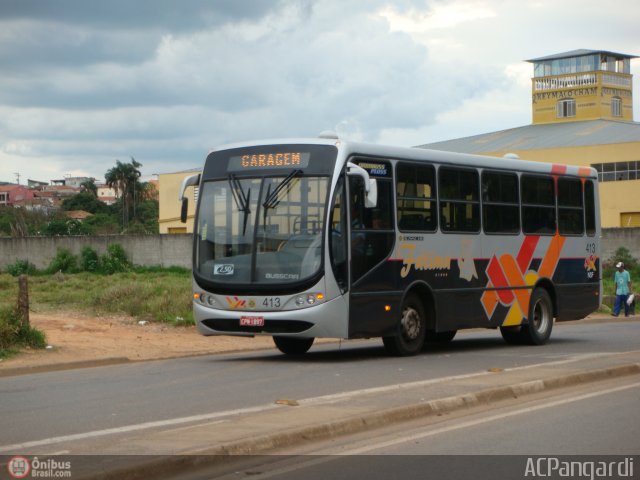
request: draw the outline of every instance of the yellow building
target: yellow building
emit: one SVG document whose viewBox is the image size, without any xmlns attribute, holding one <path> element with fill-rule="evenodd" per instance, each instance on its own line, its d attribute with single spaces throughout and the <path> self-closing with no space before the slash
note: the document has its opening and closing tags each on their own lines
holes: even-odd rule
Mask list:
<svg viewBox="0 0 640 480">
<path fill-rule="evenodd" d="M 159 174 L 159 234 L 193 233 L 195 206 L 198 192 L 197 188 L 192 187 L 188 187 L 185 194 L 189 200 L 188 219 L 186 224 L 181 223 L 180 218 L 181 203 L 178 198 L 182 180 L 186 177 L 201 172 L 200 168 L 173 173 Z"/>
<path fill-rule="evenodd" d="M 570 52 L 529 60 L 535 66 L 532 81 L 532 125 L 419 146 L 425 148 L 498 156 L 513 152 L 523 159 L 594 167 L 599 172 L 601 216 L 602 227 L 640 227 L 640 123 L 633 122 L 631 61 L 635 56 L 605 51 L 577 50 Z"/>
</svg>

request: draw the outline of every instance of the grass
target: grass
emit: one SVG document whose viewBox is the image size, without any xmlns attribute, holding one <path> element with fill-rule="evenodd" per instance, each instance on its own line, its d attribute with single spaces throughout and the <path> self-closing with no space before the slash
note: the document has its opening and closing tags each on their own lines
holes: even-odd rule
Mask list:
<svg viewBox="0 0 640 480">
<path fill-rule="evenodd" d="M 23 324 L 21 315 L 15 307 L 9 307 L 0 309 L 0 359 L 6 358 L 16 353 L 18 348 L 24 347 L 35 348 L 46 348 L 46 339 L 44 333 L 32 327 Z"/>
<path fill-rule="evenodd" d="M 71 274 L 38 275 L 29 277 L 29 296 L 32 312 L 53 312 L 61 309 L 95 315 L 124 314 L 143 320 L 157 321 L 175 325 L 190 325 L 194 323 L 192 313 L 191 278 L 190 271 L 182 269 L 137 268 L 131 271 L 109 275 L 100 275 L 86 272 Z M 17 297 L 17 280 L 7 274 L 0 274 L 0 305 L 14 304 Z"/>
</svg>

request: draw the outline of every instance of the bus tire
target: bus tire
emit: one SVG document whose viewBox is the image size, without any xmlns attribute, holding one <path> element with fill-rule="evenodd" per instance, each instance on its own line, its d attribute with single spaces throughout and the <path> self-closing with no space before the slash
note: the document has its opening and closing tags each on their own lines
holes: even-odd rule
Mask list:
<svg viewBox="0 0 640 480">
<path fill-rule="evenodd" d="M 542 345 L 549 339 L 553 326 L 553 305 L 550 297 L 547 291 L 543 288 L 536 288 L 531 296 L 529 307 L 529 313 L 527 323 L 521 326 L 521 334 L 525 343 L 532 345 Z"/>
<path fill-rule="evenodd" d="M 392 336 L 383 337 L 383 343 L 388 353 L 398 356 L 410 356 L 418 354 L 421 351 L 424 344 L 426 333 L 426 318 L 424 308 L 422 304 L 416 295 L 410 294 L 404 300 L 401 311 L 401 317 L 396 329 L 396 334 Z"/>
<path fill-rule="evenodd" d="M 441 345 L 447 344 L 452 341 L 458 331 L 456 330 L 437 332 L 433 330 L 427 330 L 425 338 L 425 342 L 430 344 L 434 344 Z"/>
<path fill-rule="evenodd" d="M 277 348 L 283 353 L 289 355 L 303 355 L 310 349 L 314 341 L 314 337 L 308 338 L 301 338 L 278 336 L 272 336 L 273 340 Z"/>
</svg>

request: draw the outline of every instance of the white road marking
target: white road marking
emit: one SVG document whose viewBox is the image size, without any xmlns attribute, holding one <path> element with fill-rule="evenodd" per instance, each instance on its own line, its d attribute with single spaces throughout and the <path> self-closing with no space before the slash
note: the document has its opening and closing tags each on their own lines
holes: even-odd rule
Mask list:
<svg viewBox="0 0 640 480">
<path fill-rule="evenodd" d="M 29 448 L 87 439 L 116 434 L 126 433 L 155 428 L 166 427 L 194 422 L 210 421 L 217 418 L 252 413 L 260 412 L 283 407 L 273 404 L 259 406 L 211 413 L 144 423 L 81 433 L 55 437 L 10 445 L 0 446 L 0 452 L 17 451 Z"/>
<path fill-rule="evenodd" d="M 372 451 L 399 444 L 422 439 L 440 434 L 518 415 L 577 401 L 633 388 L 640 387 L 640 382 L 628 385 L 608 390 L 586 394 L 566 399 L 553 401 L 533 407 L 524 408 L 458 424 L 400 438 L 346 451 L 331 453 L 322 452 L 314 454 L 322 457 L 298 463 L 277 467 L 277 463 L 268 468 L 274 469 L 255 475 L 256 480 L 261 480 L 293 472 L 336 460 L 339 457 L 366 454 Z M 231 480 L 237 478 L 237 473 L 220 477 L 219 480 Z M 283 463 L 291 460 L 283 460 Z"/>
<path fill-rule="evenodd" d="M 640 382 L 622 386 L 616 388 L 589 393 L 559 400 L 552 401 L 538 405 L 501 413 L 440 428 L 402 437 L 397 439 L 387 441 L 338 453 L 335 455 L 357 455 L 388 447 L 429 437 L 494 421 L 536 411 L 554 407 L 613 393 L 626 390 L 640 387 Z"/>
<path fill-rule="evenodd" d="M 204 422 L 237 415 L 262 412 L 278 408 L 291 408 L 281 406 L 274 403 L 252 407 L 177 418 L 130 425 L 126 426 L 55 437 L 9 445 L 0 446 L 0 452 L 10 452 L 22 450 L 29 448 L 100 437 L 109 435 L 127 433 L 156 428 L 160 428 L 199 422 Z M 426 386 L 434 384 L 495 374 L 487 371 L 457 375 L 426 380 L 361 389 L 297 400 L 300 405 L 322 403 L 331 403 L 358 396 L 376 394 Z M 574 356 L 569 359 L 504 369 L 505 372 L 540 367 L 559 365 L 603 356 L 622 355 L 629 353 L 637 353 L 637 350 L 627 352 L 601 352 Z"/>
</svg>

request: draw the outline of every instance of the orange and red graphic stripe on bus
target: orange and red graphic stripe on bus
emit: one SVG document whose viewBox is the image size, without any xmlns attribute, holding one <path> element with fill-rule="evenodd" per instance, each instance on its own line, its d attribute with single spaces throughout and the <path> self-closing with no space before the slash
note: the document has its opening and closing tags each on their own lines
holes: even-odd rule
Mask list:
<svg viewBox="0 0 640 480">
<path fill-rule="evenodd" d="M 500 290 L 486 290 L 480 298 L 488 318 L 492 317 L 498 303 L 510 308 L 501 326 L 513 326 L 521 324 L 523 319 L 528 315 L 531 289 L 522 287 L 532 287 L 540 277 L 551 278 L 558 263 L 565 238 L 556 234 L 551 240 L 537 272 L 528 268 L 536 248 L 540 240 L 540 236 L 529 236 L 525 238 L 516 258 L 509 254 L 504 254 L 499 257 L 494 254 L 485 270 L 488 278 L 487 289 L 497 288 Z"/>
<path fill-rule="evenodd" d="M 246 305 L 246 300 L 240 299 L 236 296 L 235 296 L 231 298 L 230 297 L 226 297 L 228 304 L 231 309 L 237 309 L 244 308 Z"/>
</svg>

